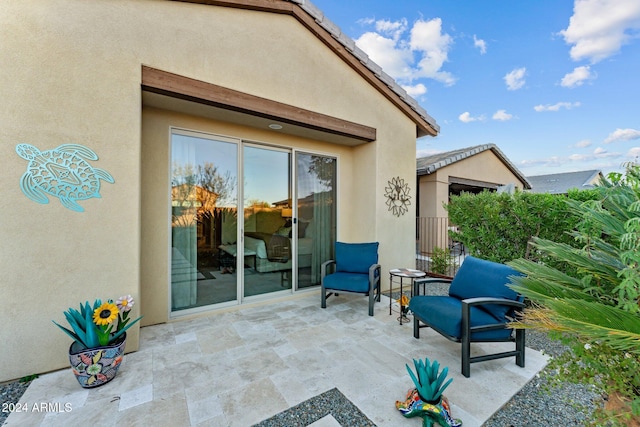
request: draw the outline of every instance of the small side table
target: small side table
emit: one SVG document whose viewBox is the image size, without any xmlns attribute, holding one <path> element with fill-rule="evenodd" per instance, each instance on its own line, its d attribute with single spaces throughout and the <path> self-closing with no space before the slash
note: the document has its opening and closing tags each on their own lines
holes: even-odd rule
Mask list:
<svg viewBox="0 0 640 427">
<path fill-rule="evenodd" d="M 426 273 L 422 271 L 413 269 L 405 268 L 401 268 L 397 269 L 393 269 L 389 271 L 390 277 L 390 287 L 389 291 L 390 305 L 390 316 L 392 313 L 392 305 L 393 301 L 392 294 L 394 277 L 399 278 L 400 286 L 400 294 L 402 297 L 403 291 L 403 281 L 406 277 L 410 280 L 411 284 L 410 291 L 410 295 L 413 296 L 413 281 L 417 278 L 425 277 Z M 403 316 L 401 311 L 399 321 L 400 325 L 402 325 L 402 318 Z"/>
</svg>

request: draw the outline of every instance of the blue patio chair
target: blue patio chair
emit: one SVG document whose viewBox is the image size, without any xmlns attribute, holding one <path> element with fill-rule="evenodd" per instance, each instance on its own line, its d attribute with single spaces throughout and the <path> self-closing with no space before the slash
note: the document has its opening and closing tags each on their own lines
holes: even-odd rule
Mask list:
<svg viewBox="0 0 640 427">
<path fill-rule="evenodd" d="M 381 290 L 380 285 L 380 266 L 378 262 L 378 242 L 364 243 L 351 243 L 335 242 L 335 259 L 324 262 L 321 267 L 321 307 L 326 309 L 326 299 L 334 293 L 337 297 L 338 292 L 358 293 L 368 295 L 369 299 L 369 315 L 374 316 L 374 301 L 380 301 Z M 328 271 L 332 269 L 332 274 Z"/>
<path fill-rule="evenodd" d="M 461 354 L 462 374 L 466 377 L 470 377 L 470 363 L 515 356 L 516 364 L 521 367 L 525 367 L 525 329 L 515 329 L 515 335 L 509 323 L 524 306 L 524 298 L 508 287 L 510 276 L 521 276 L 521 273 L 506 265 L 476 258 L 472 256 L 467 256 L 453 279 L 427 278 L 414 280 L 413 296 L 410 301 L 409 308 L 414 317 L 414 337 L 419 338 L 419 328 L 429 327 L 448 339 L 462 344 Z M 470 342 L 505 342 L 515 342 L 515 350 L 506 352 L 480 355 L 471 358 Z M 436 282 L 450 283 L 448 296 L 426 296 L 419 293 L 420 288 Z"/>
</svg>

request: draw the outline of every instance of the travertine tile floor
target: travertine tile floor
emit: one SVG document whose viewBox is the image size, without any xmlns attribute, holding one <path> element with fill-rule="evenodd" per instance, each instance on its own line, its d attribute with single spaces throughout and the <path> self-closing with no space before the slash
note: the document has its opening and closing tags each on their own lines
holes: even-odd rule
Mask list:
<svg viewBox="0 0 640 427">
<path fill-rule="evenodd" d="M 420 418 L 406 419 L 395 409 L 394 402 L 402 399 L 413 384 L 405 368 L 415 358 L 436 360 L 450 369 L 450 375 L 454 380 L 445 393 L 451 403 L 454 417 L 462 419 L 466 427 L 479 426 L 506 402 L 547 363 L 547 358 L 535 350 L 527 349 L 526 368 L 519 368 L 512 358 L 473 364 L 469 380 L 460 374 L 460 345 L 447 340 L 432 331 L 423 329 L 419 341 L 412 337 L 412 323 L 398 325 L 396 313 L 389 315 L 388 297 L 376 304 L 374 317 L 367 316 L 367 297 L 343 294 L 329 299 L 327 309 L 320 309 L 319 293 L 313 292 L 284 301 L 274 302 L 194 319 L 142 328 L 140 350 L 126 355 L 117 377 L 111 382 L 99 388 L 87 390 L 80 387 L 69 369 L 46 374 L 32 382 L 20 401 L 29 408 L 44 402 L 50 410 L 12 413 L 6 421 L 6 426 L 210 426 L 250 426 L 335 387 L 377 426 L 421 426 Z M 329 414 L 310 425 L 320 427 L 341 425 Z M 476 354 L 497 344 L 473 344 L 471 353 Z M 510 344 L 498 344 L 510 350 Z"/>
</svg>

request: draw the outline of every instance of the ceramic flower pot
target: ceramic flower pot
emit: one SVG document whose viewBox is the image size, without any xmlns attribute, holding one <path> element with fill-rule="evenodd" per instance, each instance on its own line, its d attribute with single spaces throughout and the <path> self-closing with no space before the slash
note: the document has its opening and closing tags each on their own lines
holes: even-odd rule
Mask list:
<svg viewBox="0 0 640 427">
<path fill-rule="evenodd" d="M 126 342 L 126 332 L 117 341 L 110 345 L 97 347 L 88 349 L 81 349 L 82 346 L 76 342 L 71 345 L 69 351 L 69 358 L 72 369 L 75 376 L 80 385 L 84 388 L 94 388 L 105 384 L 112 380 L 116 375 L 122 361 Z"/>
<path fill-rule="evenodd" d="M 451 411 L 448 400 L 444 397 L 435 402 L 426 402 L 420 396 L 416 388 L 408 390 L 405 401 L 396 401 L 396 408 L 401 412 L 404 417 L 409 418 L 417 416 L 423 418 L 423 427 L 432 427 L 436 422 L 438 426 L 448 427 L 458 427 L 463 424 L 459 419 L 454 419 L 451 415 Z"/>
</svg>

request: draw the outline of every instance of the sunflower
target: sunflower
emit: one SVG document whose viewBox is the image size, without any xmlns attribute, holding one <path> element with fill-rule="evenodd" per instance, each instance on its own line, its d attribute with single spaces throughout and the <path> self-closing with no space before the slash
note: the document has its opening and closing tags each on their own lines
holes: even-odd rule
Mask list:
<svg viewBox="0 0 640 427">
<path fill-rule="evenodd" d="M 106 302 L 94 310 L 93 319 L 94 323 L 99 326 L 111 324 L 118 316 L 118 309 L 116 305 L 111 302 Z"/>
</svg>

